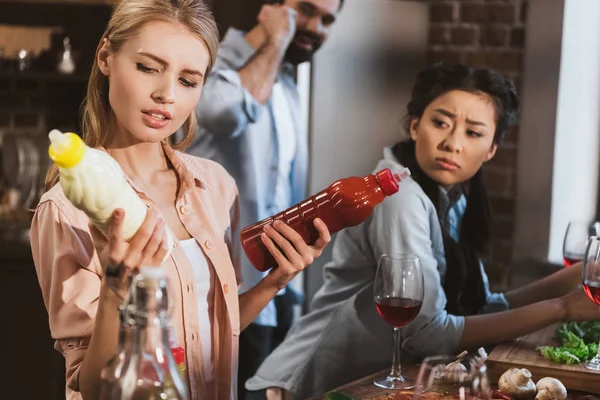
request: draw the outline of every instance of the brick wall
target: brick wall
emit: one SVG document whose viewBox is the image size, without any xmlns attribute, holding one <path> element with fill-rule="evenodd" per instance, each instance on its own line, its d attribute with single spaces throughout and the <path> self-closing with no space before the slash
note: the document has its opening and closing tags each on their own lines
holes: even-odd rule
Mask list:
<svg viewBox="0 0 600 400">
<path fill-rule="evenodd" d="M 424 0 L 430 2 L 430 24 L 428 54 L 429 61 L 463 62 L 473 66 L 489 67 L 499 71 L 514 80 L 519 90 L 523 67 L 523 56 L 525 36 L 525 24 L 528 0 Z M 485 260 L 490 279 L 495 284 L 506 284 L 512 259 L 513 228 L 514 224 L 516 188 L 516 165 L 519 133 L 518 128 L 510 132 L 495 158 L 485 166 L 485 178 L 488 186 L 494 217 L 492 242 Z"/>
</svg>

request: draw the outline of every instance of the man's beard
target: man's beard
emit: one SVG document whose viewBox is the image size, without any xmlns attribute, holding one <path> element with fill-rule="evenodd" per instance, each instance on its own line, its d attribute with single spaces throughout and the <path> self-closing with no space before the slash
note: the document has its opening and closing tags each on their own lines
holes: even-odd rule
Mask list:
<svg viewBox="0 0 600 400">
<path fill-rule="evenodd" d="M 289 45 L 284 56 L 284 59 L 289 62 L 293 65 L 296 66 L 304 62 L 311 61 L 314 54 L 319 48 L 323 42 L 320 37 L 311 32 L 305 31 L 299 31 Z M 299 36 L 307 38 L 313 40 L 313 46 L 312 50 L 308 50 L 302 47 L 295 43 L 295 41 Z"/>
</svg>

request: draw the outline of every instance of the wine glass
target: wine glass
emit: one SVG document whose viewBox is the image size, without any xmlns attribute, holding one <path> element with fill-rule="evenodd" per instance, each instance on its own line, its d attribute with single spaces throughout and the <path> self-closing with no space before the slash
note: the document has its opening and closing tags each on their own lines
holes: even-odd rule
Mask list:
<svg viewBox="0 0 600 400">
<path fill-rule="evenodd" d="M 421 400 L 426 392 L 432 392 L 446 395 L 452 398 L 457 398 L 461 400 L 491 400 L 491 388 L 487 374 L 487 370 L 484 359 L 480 357 L 468 355 L 464 352 L 457 356 L 441 355 L 428 357 L 423 360 L 420 367 L 414 391 L 413 400 Z"/>
<path fill-rule="evenodd" d="M 590 236 L 596 236 L 600 235 L 600 223 L 596 221 L 570 221 L 565 234 L 563 245 L 563 258 L 565 267 L 568 267 L 582 260 L 583 260 L 586 247 L 587 241 Z"/>
<path fill-rule="evenodd" d="M 591 236 L 588 240 L 588 244 L 586 250 L 582 270 L 582 281 L 584 291 L 591 301 L 600 306 L 600 238 L 596 236 Z M 600 370 L 600 347 L 598 353 L 598 354 L 584 366 L 588 369 L 598 371 Z"/>
<path fill-rule="evenodd" d="M 424 298 L 424 286 L 423 275 L 419 258 L 413 255 L 403 254 L 391 254 L 381 256 L 377 270 L 374 285 L 374 299 L 378 313 L 384 320 L 393 326 L 393 361 L 389 377 L 375 380 L 374 384 L 380 387 L 388 389 L 405 389 L 409 388 L 401 372 L 400 352 L 401 348 L 401 328 L 411 322 L 419 313 Z"/>
</svg>

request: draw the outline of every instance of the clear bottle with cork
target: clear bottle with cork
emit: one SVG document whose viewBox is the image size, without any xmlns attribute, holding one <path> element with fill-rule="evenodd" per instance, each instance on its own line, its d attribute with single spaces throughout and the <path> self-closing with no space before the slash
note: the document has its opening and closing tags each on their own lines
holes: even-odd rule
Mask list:
<svg viewBox="0 0 600 400">
<path fill-rule="evenodd" d="M 283 221 L 301 235 L 307 244 L 313 244 L 318 238 L 318 232 L 313 224 L 314 218 L 320 218 L 332 234 L 345 228 L 357 225 L 365 221 L 372 213 L 376 205 L 380 203 L 388 196 L 395 194 L 399 189 L 399 183 L 410 176 L 410 171 L 406 168 L 393 172 L 387 167 L 375 173 L 362 177 L 350 177 L 337 180 L 324 190 L 293 206 L 288 209 L 245 228 L 241 232 L 241 242 L 247 257 L 257 270 L 264 271 L 276 266 L 276 262 L 260 238 L 265 226 L 277 220 Z"/>
<path fill-rule="evenodd" d="M 189 396 L 186 381 L 182 376 L 171 351 L 169 340 L 169 322 L 171 309 L 167 294 L 167 281 L 165 271 L 159 267 L 144 267 L 133 279 L 123 312 L 121 322 L 124 326 L 120 330 L 119 354 L 110 361 L 101 373 L 100 400 L 187 400 Z"/>
</svg>

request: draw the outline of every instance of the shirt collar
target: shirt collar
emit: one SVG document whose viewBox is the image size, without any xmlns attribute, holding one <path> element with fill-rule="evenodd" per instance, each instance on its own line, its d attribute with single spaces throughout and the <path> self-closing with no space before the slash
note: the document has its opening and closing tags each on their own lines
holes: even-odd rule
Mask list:
<svg viewBox="0 0 600 400">
<path fill-rule="evenodd" d="M 445 232 L 449 232 L 449 213 L 457 203 L 464 195 L 464 188 L 462 184 L 457 184 L 452 186 L 450 190 L 447 190 L 439 186 L 439 204 L 438 215 L 440 223 L 442 228 Z"/>
<path fill-rule="evenodd" d="M 447 205 L 446 208 L 449 209 L 453 207 L 456 203 L 464 194 L 464 189 L 462 184 L 454 184 L 449 191 L 440 186 L 440 195 L 443 200 L 443 204 Z"/>
<path fill-rule="evenodd" d="M 186 158 L 192 157 L 175 150 L 167 143 L 164 141 L 161 143 L 166 156 L 168 158 L 182 182 L 182 187 L 191 188 L 198 187 L 206 189 L 208 184 L 200 178 L 202 176 L 201 172 L 195 167 L 194 163 L 186 162 Z"/>
<path fill-rule="evenodd" d="M 283 61 L 280 68 L 280 73 L 295 77 L 296 72 L 296 68 L 292 63 L 285 61 Z"/>
</svg>

